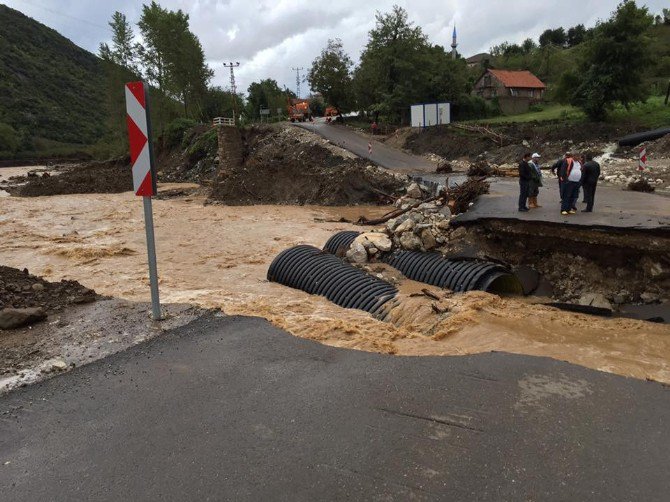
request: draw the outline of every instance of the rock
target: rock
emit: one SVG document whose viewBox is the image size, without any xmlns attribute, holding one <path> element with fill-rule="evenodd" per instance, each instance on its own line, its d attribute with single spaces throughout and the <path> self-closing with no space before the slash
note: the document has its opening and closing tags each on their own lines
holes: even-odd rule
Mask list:
<svg viewBox="0 0 670 502">
<path fill-rule="evenodd" d="M 618 305 L 620 305 L 625 303 L 629 300 L 629 296 L 631 296 L 625 291 L 621 291 L 613 296 L 613 302 Z"/>
<path fill-rule="evenodd" d="M 409 218 L 408 219 L 399 225 L 397 227 L 394 232 L 396 234 L 401 234 L 413 230 L 414 226 L 415 226 L 415 222 L 413 219 Z"/>
<path fill-rule="evenodd" d="M 586 293 L 579 298 L 578 303 L 581 305 L 590 306 L 598 308 L 602 308 L 611 310 L 612 306 L 611 304 L 604 295 L 597 293 Z"/>
<path fill-rule="evenodd" d="M 420 250 L 422 245 L 421 239 L 412 232 L 404 232 L 400 237 L 400 244 L 403 249 L 410 250 Z"/>
<path fill-rule="evenodd" d="M 423 214 L 418 211 L 414 211 L 409 214 L 409 219 L 413 220 L 416 223 L 421 223 L 425 219 Z"/>
<path fill-rule="evenodd" d="M 43 320 L 48 316 L 42 308 L 23 308 L 19 309 L 9 308 L 0 309 L 0 329 L 14 329 L 33 324 Z"/>
<path fill-rule="evenodd" d="M 443 220 L 436 223 L 436 228 L 440 230 L 448 230 L 450 226 L 450 224 L 448 220 Z"/>
<path fill-rule="evenodd" d="M 451 209 L 446 205 L 442 207 L 441 207 L 439 211 L 439 213 L 446 217 L 446 218 L 450 218 L 452 216 Z"/>
<path fill-rule="evenodd" d="M 64 371 L 68 369 L 68 366 L 66 362 L 61 359 L 55 359 L 51 364 L 51 370 L 54 371 Z"/>
<path fill-rule="evenodd" d="M 410 185 L 407 189 L 407 196 L 416 199 L 422 199 L 423 195 L 423 193 L 418 183 L 414 182 L 410 184 Z"/>
<path fill-rule="evenodd" d="M 396 218 L 392 219 L 387 222 L 387 229 L 391 232 L 395 232 L 398 226 L 408 219 L 409 219 L 409 214 L 405 213 L 406 214 L 401 215 Z"/>
<path fill-rule="evenodd" d="M 657 301 L 661 298 L 660 297 L 659 295 L 652 292 L 646 291 L 640 295 L 640 299 L 645 303 L 652 303 Z"/>
<path fill-rule="evenodd" d="M 371 247 L 367 249 L 369 255 L 376 255 L 379 251 L 378 249 L 374 247 Z"/>
<path fill-rule="evenodd" d="M 45 290 L 45 286 L 43 284 L 39 283 L 34 283 L 32 286 L 32 290 L 38 292 L 44 291 Z"/>
<path fill-rule="evenodd" d="M 368 259 L 367 249 L 359 242 L 354 241 L 349 249 L 346 253 L 347 260 L 353 263 L 360 264 L 367 263 Z"/>
<path fill-rule="evenodd" d="M 437 205 L 431 202 L 432 203 L 423 203 L 416 208 L 420 211 L 421 211 L 429 213 L 433 213 L 438 211 L 438 209 Z"/>
<path fill-rule="evenodd" d="M 421 231 L 421 242 L 425 250 L 431 250 L 435 248 L 437 244 L 435 238 L 430 230 L 427 228 Z"/>
<path fill-rule="evenodd" d="M 449 173 L 453 172 L 453 168 L 451 164 L 452 163 L 446 162 L 439 164 L 436 170 L 436 173 Z"/>
<path fill-rule="evenodd" d="M 385 234 L 377 232 L 370 232 L 358 236 L 356 240 L 360 239 L 366 241 L 361 243 L 368 249 L 372 247 L 376 248 L 381 251 L 386 252 L 390 251 L 392 248 L 392 242 Z"/>
<path fill-rule="evenodd" d="M 522 145 L 527 148 L 530 148 L 530 143 L 526 140 L 525 139 L 522 141 Z"/>
<path fill-rule="evenodd" d="M 451 235 L 452 240 L 453 239 L 459 239 L 465 237 L 467 233 L 467 230 L 463 227 L 458 227 Z"/>
<path fill-rule="evenodd" d="M 664 279 L 670 277 L 670 268 L 666 268 L 663 264 L 653 260 L 650 257 L 646 256 L 642 258 L 641 263 L 644 274 L 648 277 L 655 280 Z"/>
</svg>

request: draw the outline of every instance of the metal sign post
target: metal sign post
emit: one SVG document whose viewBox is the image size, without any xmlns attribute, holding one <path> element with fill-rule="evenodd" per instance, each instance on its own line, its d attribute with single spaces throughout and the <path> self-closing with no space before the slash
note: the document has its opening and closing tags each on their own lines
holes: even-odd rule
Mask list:
<svg viewBox="0 0 670 502">
<path fill-rule="evenodd" d="M 161 320 L 162 316 L 159 298 L 157 267 L 151 197 L 157 194 L 155 169 L 149 108 L 148 89 L 145 83 L 139 81 L 125 84 L 125 92 L 127 111 L 127 125 L 128 129 L 133 181 L 135 194 L 143 197 L 144 212 L 147 246 L 152 307 L 152 319 Z"/>
</svg>

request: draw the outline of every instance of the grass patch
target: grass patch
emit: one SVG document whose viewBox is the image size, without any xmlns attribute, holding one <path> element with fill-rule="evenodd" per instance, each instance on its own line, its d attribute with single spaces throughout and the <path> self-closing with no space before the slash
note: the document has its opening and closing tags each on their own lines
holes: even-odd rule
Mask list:
<svg viewBox="0 0 670 502">
<path fill-rule="evenodd" d="M 658 96 L 652 96 L 644 103 L 638 103 L 633 105 L 627 110 L 622 106 L 617 106 L 612 112 L 609 117 L 611 121 L 621 123 L 630 123 L 641 126 L 647 127 L 651 129 L 665 127 L 670 127 L 670 105 L 666 106 L 664 103 L 664 97 Z"/>
<path fill-rule="evenodd" d="M 542 105 L 542 110 L 536 111 L 530 111 L 523 114 L 515 115 L 499 116 L 490 118 L 465 121 L 467 123 L 505 124 L 552 121 L 567 121 L 574 122 L 583 121 L 585 117 L 584 113 L 580 110 L 570 105 L 550 104 Z"/>
<path fill-rule="evenodd" d="M 664 97 L 658 96 L 652 96 L 644 103 L 637 103 L 630 106 L 628 110 L 618 104 L 609 115 L 607 122 L 632 125 L 651 129 L 670 126 L 670 106 L 664 105 Z M 577 108 L 569 105 L 551 104 L 542 105 L 542 110 L 516 115 L 492 117 L 493 118 L 464 121 L 466 123 L 499 124 L 499 125 L 520 123 L 557 121 L 568 122 L 582 122 L 586 120 L 585 114 Z"/>
</svg>

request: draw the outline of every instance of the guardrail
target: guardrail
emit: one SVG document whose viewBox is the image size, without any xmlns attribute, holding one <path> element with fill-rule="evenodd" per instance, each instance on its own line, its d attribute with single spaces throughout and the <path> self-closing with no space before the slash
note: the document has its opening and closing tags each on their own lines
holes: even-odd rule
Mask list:
<svg viewBox="0 0 670 502">
<path fill-rule="evenodd" d="M 230 118 L 222 117 L 218 117 L 214 118 L 213 123 L 214 125 L 225 126 L 235 126 L 235 122 L 234 119 Z"/>
</svg>

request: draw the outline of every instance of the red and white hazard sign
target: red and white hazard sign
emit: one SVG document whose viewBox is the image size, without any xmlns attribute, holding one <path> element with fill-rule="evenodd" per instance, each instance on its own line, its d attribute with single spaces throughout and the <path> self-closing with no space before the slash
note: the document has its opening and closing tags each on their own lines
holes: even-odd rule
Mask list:
<svg viewBox="0 0 670 502">
<path fill-rule="evenodd" d="M 638 169 L 639 171 L 643 171 L 647 167 L 647 163 L 646 148 L 642 147 L 640 150 L 639 155 L 639 160 Z"/>
<path fill-rule="evenodd" d="M 147 108 L 147 96 L 145 84 L 140 81 L 127 83 L 125 87 L 125 92 L 127 111 L 127 120 L 134 189 L 136 196 L 152 196 L 156 194 L 156 180 L 153 162 L 153 153 L 149 138 L 149 127 L 150 121 Z"/>
<path fill-rule="evenodd" d="M 368 153 L 371 154 L 372 154 L 372 144 L 370 141 L 368 144 Z"/>
</svg>

